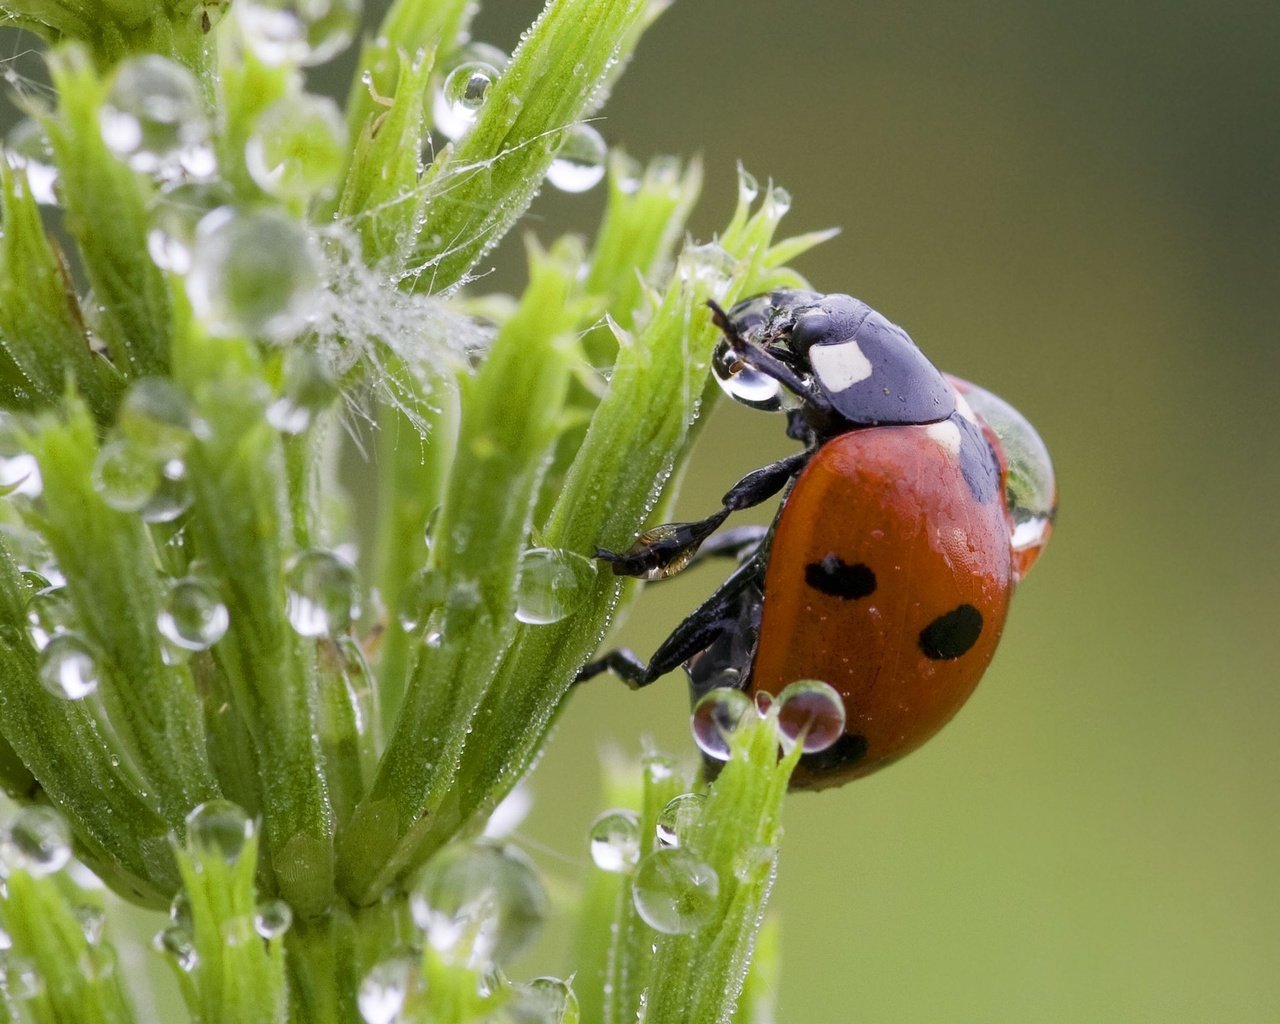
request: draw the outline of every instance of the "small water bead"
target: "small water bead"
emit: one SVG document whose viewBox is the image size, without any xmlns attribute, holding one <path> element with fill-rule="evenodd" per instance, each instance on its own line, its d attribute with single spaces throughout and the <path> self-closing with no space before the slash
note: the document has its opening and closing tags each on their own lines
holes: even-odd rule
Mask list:
<svg viewBox="0 0 1280 1024">
<path fill-rule="evenodd" d="M 181 275 L 190 271 L 198 224 L 203 218 L 215 210 L 228 205 L 231 200 L 230 191 L 223 182 L 181 182 L 165 188 L 152 199 L 149 209 L 151 226 L 147 236 L 147 248 L 152 261 L 162 269 Z"/>
<path fill-rule="evenodd" d="M 548 169 L 546 176 L 548 183 L 564 192 L 577 193 L 589 190 L 602 180 L 605 172 L 608 149 L 606 142 L 597 130 L 588 124 L 577 123 L 566 130 L 562 141 Z"/>
<path fill-rule="evenodd" d="M 772 186 L 765 192 L 764 206 L 765 212 L 774 220 L 780 219 L 789 211 L 792 204 L 791 194 L 786 189 L 776 186 Z"/>
<path fill-rule="evenodd" d="M 499 76 L 495 66 L 482 60 L 471 60 L 460 64 L 448 73 L 439 89 L 434 94 L 432 100 L 432 116 L 434 125 L 440 133 L 450 140 L 458 140 L 473 126 L 492 86 Z"/>
<path fill-rule="evenodd" d="M 27 187 L 36 203 L 43 205 L 56 205 L 56 188 L 58 173 L 48 139 L 39 123 L 31 118 L 24 118 L 12 127 L 4 139 L 4 157 L 14 170 L 25 171 Z"/>
<path fill-rule="evenodd" d="M 207 432 L 207 427 L 196 419 L 187 395 L 178 385 L 168 378 L 146 377 L 138 380 L 131 386 L 122 404 L 117 423 L 118 433 L 159 462 L 183 457 L 195 434 Z"/>
<path fill-rule="evenodd" d="M 759 183 L 755 176 L 745 169 L 740 162 L 737 167 L 738 187 L 738 197 L 740 204 L 749 205 L 755 201 L 759 194 Z"/>
<path fill-rule="evenodd" d="M 237 861 L 256 832 L 256 823 L 239 805 L 224 799 L 214 799 L 198 805 L 185 818 L 186 829 L 185 844 L 187 851 L 197 858 L 212 855 L 232 864 Z"/>
<path fill-rule="evenodd" d="M 172 958 L 179 969 L 185 973 L 190 973 L 196 969 L 200 961 L 191 933 L 186 927 L 171 925 L 157 932 L 151 944 L 156 951 Z"/>
<path fill-rule="evenodd" d="M 1015 566 L 1019 578 L 1025 576 L 1046 546 L 1051 535 L 1057 500 L 1056 482 L 1051 459 L 1046 446 L 1036 430 L 1024 416 L 1003 399 L 978 386 L 952 378 L 954 384 L 975 414 L 998 438 L 1008 466 L 1005 500 L 1013 525 L 1011 536 Z"/>
<path fill-rule="evenodd" d="M 400 595 L 396 610 L 397 620 L 405 633 L 414 633 L 425 625 L 432 612 L 444 605 L 447 599 L 448 590 L 447 581 L 443 574 L 433 568 L 424 568 L 413 575 L 406 583 Z"/>
<path fill-rule="evenodd" d="M 357 994 L 357 1008 L 366 1024 L 393 1024 L 403 1009 L 410 991 L 416 985 L 423 985 L 418 957 L 408 953 L 398 953 L 384 959 L 373 965 L 361 981 Z"/>
<path fill-rule="evenodd" d="M 746 695 L 736 689 L 718 688 L 710 691 L 701 698 L 694 707 L 691 720 L 693 736 L 698 747 L 708 756 L 718 760 L 728 760 L 730 756 L 730 738 L 741 722 L 754 715 L 754 705 Z"/>
<path fill-rule="evenodd" d="M 846 720 L 846 709 L 840 694 L 827 683 L 814 680 L 802 680 L 789 684 L 777 697 L 777 720 L 784 747 L 788 749 L 799 741 L 804 753 L 813 753 L 827 749 L 844 735 Z"/>
<path fill-rule="evenodd" d="M 241 211 L 220 208 L 203 219 L 198 227 L 191 267 L 186 278 L 186 291 L 195 311 L 211 334 L 219 336 L 247 335 L 277 342 L 289 341 L 305 327 L 308 317 L 320 298 L 322 286 L 321 257 L 303 225 L 279 211 L 268 209 Z"/>
<path fill-rule="evenodd" d="M 272 67 L 288 64 L 311 66 L 326 62 L 342 51 L 352 42 L 359 27 L 362 10 L 362 0 L 245 0 L 234 7 L 244 38 L 259 60 Z"/>
<path fill-rule="evenodd" d="M 17 813 L 8 827 L 4 842 L 4 859 L 12 868 L 19 868 L 34 876 L 43 876 L 59 871 L 67 865 L 71 858 L 71 834 L 67 823 L 57 811 L 50 807 L 35 806 L 24 808 Z"/>
<path fill-rule="evenodd" d="M 302 433 L 310 427 L 317 416 L 332 404 L 338 393 L 336 382 L 319 355 L 307 349 L 293 348 L 286 353 L 281 396 L 267 407 L 265 415 L 269 424 L 283 433 L 294 435 Z"/>
<path fill-rule="evenodd" d="M 454 846 L 441 852 L 429 863 L 412 892 L 410 903 L 413 919 L 431 945 L 448 964 L 484 971 L 507 963 L 534 939 L 549 910 L 546 892 L 528 860 L 513 848 L 481 842 Z"/>
<path fill-rule="evenodd" d="M 525 551 L 520 558 L 515 617 L 521 622 L 538 625 L 556 623 L 576 611 L 588 595 L 596 576 L 595 563 L 581 555 L 564 549 L 532 548 Z"/>
<path fill-rule="evenodd" d="M 280 899 L 271 899 L 259 905 L 254 917 L 254 928 L 258 935 L 267 940 L 280 939 L 292 925 L 292 910 L 288 903 Z"/>
<path fill-rule="evenodd" d="M 187 68 L 162 56 L 152 54 L 126 60 L 119 65 L 100 113 L 100 125 L 103 138 L 109 148 L 135 170 L 151 174 L 167 174 L 177 171 L 186 163 L 204 164 L 208 149 L 211 127 L 197 79 Z"/>
<path fill-rule="evenodd" d="M 88 643 L 77 634 L 69 632 L 61 632 L 50 637 L 39 653 L 38 668 L 39 678 L 48 692 L 61 699 L 78 700 L 87 697 L 97 689 L 99 681 L 99 670 L 95 656 Z"/>
<path fill-rule="evenodd" d="M 714 869 L 686 849 L 675 847 L 654 851 L 642 860 L 632 883 L 632 901 L 640 917 L 654 929 L 665 934 L 688 934 L 708 923 L 714 913 L 719 895 L 719 878 Z"/>
<path fill-rule="evenodd" d="M 255 183 L 270 195 L 287 200 L 305 200 L 335 188 L 349 152 L 347 126 L 337 105 L 330 98 L 306 94 L 294 94 L 278 101 L 262 113 L 245 147 L 246 166 Z"/>
<path fill-rule="evenodd" d="M 5 993 L 9 1000 L 20 1005 L 39 999 L 46 991 L 45 980 L 35 963 L 28 958 L 8 955 L 3 966 L 5 971 Z M 21 1019 L 34 1019 L 33 1016 L 23 1015 Z M 38 1020 L 43 1018 L 34 1017 Z"/>
<path fill-rule="evenodd" d="M 157 616 L 157 628 L 165 639 L 184 650 L 199 651 L 208 649 L 225 635 L 229 625 L 229 612 L 212 583 L 194 575 L 175 580 L 169 588 L 163 606 Z"/>
<path fill-rule="evenodd" d="M 781 408 L 781 384 L 775 379 L 747 365 L 736 352 L 727 338 L 721 338 L 714 351 L 711 364 L 713 373 L 721 389 L 734 400 L 750 407 L 770 411 Z"/>
<path fill-rule="evenodd" d="M 536 995 L 545 1013 L 548 1024 L 577 1024 L 580 1020 L 580 1009 L 578 1000 L 569 981 L 554 977 L 539 977 L 530 981 L 525 990 Z"/>
<path fill-rule="evenodd" d="M 693 793 L 685 793 L 670 800 L 659 814 L 655 825 L 656 837 L 660 847 L 679 847 L 683 845 L 701 818 L 707 800 L 703 794 Z"/>
<path fill-rule="evenodd" d="M 589 836 L 590 852 L 593 863 L 604 872 L 623 873 L 630 871 L 638 862 L 641 850 L 640 820 L 635 811 L 622 809 L 605 811 L 596 818 L 591 827 Z"/>
<path fill-rule="evenodd" d="M 103 446 L 96 457 L 92 473 L 92 481 L 95 489 L 107 505 L 119 512 L 136 512 L 141 510 L 155 494 L 160 485 L 161 477 L 160 465 L 143 447 L 124 437 L 114 437 Z"/>
<path fill-rule="evenodd" d="M 292 559 L 286 573 L 286 612 L 292 626 L 300 635 L 308 637 L 333 637 L 349 632 L 353 622 L 360 614 L 357 576 L 354 567 L 331 551 L 312 549 L 300 553 Z"/>
<path fill-rule="evenodd" d="M 193 502 L 193 496 L 186 478 L 186 465 L 181 459 L 173 458 L 161 463 L 159 485 L 139 511 L 141 518 L 148 523 L 171 522 L 187 511 Z"/>
<path fill-rule="evenodd" d="M 106 915 L 102 907 L 83 904 L 74 908 L 74 914 L 78 921 L 87 942 L 92 946 L 100 943 L 105 933 Z"/>
<path fill-rule="evenodd" d="M 697 245 L 687 245 L 681 254 L 678 265 L 681 280 L 691 283 L 701 283 L 712 295 L 719 295 L 729 284 L 737 265 L 736 258 L 716 242 Z"/>
<path fill-rule="evenodd" d="M 26 607 L 27 631 L 33 645 L 37 651 L 43 651 L 52 638 L 73 628 L 75 623 L 75 615 L 69 592 L 65 586 L 51 586 L 40 589 L 29 598 Z"/>
</svg>

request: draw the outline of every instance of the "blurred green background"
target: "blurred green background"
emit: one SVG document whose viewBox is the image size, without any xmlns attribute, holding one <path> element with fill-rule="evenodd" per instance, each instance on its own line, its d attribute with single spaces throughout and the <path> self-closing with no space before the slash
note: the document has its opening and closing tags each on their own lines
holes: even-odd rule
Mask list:
<svg viewBox="0 0 1280 1024">
<path fill-rule="evenodd" d="M 1280 653 L 1280 545 L 1276 530 L 1280 466 L 1274 419 L 1280 400 L 1280 4 L 1020 1 L 679 0 L 648 34 L 597 127 L 636 156 L 702 153 L 708 184 L 692 228 L 706 239 L 730 212 L 736 159 L 793 192 L 792 231 L 839 225 L 844 233 L 799 264 L 818 289 L 852 292 L 904 325 L 939 365 L 1007 397 L 1039 427 L 1057 462 L 1062 510 L 1053 543 L 1017 596 L 999 655 L 973 700 L 940 736 L 900 765 L 840 790 L 792 798 L 774 907 L 783 919 L 779 1022 L 1280 1022 Z M 584 834 L 600 802 L 594 781 L 599 747 L 689 749 L 683 682 L 674 676 L 640 695 L 601 682 L 577 694 L 532 785 L 538 805 L 522 833 L 556 853 L 542 862 L 571 879 L 586 860 Z M 705 433 L 680 497 L 681 516 L 705 515 L 737 475 L 791 449 L 774 417 L 720 404 Z M 711 567 L 650 589 L 620 638 L 646 655 L 718 580 Z M 594 222 L 602 197 L 543 196 L 526 226 L 543 235 Z M 538 3 L 490 2 L 476 34 L 510 47 Z"/>
<path fill-rule="evenodd" d="M 736 160 L 794 193 L 790 231 L 840 225 L 844 233 L 799 264 L 819 290 L 851 291 L 906 327 L 937 364 L 1007 397 L 1039 427 L 1057 462 L 1062 506 L 1054 542 L 1018 595 L 998 657 L 973 700 L 939 737 L 901 764 L 843 789 L 792 798 L 774 908 L 783 922 L 779 1022 L 1277 1022 L 1280 1018 L 1280 659 L 1274 642 L 1280 633 L 1280 455 L 1273 418 L 1280 403 L 1280 5 L 1233 0 L 1217 3 L 882 0 L 679 0 L 651 31 L 596 127 L 636 156 L 701 153 L 708 183 L 691 228 L 706 240 L 733 208 Z M 567 894 L 587 865 L 586 832 L 599 804 L 600 749 L 690 751 L 684 684 L 675 676 L 641 694 L 602 681 L 577 693 L 532 783 L 536 807 L 520 834 Z M 701 517 L 740 474 L 792 449 L 776 418 L 720 404 L 706 430 L 681 494 L 680 515 Z M 645 655 L 717 582 L 710 567 L 650 589 L 619 636 Z M 603 197 L 544 195 L 525 226 L 543 238 L 596 223 Z M 509 50 L 540 7 L 539 0 L 488 0 L 475 35 Z M 481 287 L 518 287 L 520 248 L 508 243 L 489 260 L 499 269 Z M 561 930 L 529 961 L 527 973 L 571 970 Z"/>
</svg>

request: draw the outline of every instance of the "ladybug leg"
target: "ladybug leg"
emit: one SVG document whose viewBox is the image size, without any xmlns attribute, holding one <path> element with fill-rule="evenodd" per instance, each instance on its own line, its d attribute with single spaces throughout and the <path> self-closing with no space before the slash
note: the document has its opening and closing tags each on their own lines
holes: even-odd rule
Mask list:
<svg viewBox="0 0 1280 1024">
<path fill-rule="evenodd" d="M 757 601 L 764 571 L 764 559 L 752 558 L 736 570 L 710 597 L 679 624 L 657 649 L 647 664 L 629 649 L 616 649 L 583 666 L 574 679 L 578 684 L 606 671 L 612 671 L 634 690 L 648 685 L 706 650 L 722 637 L 737 630 L 744 601 Z"/>
<path fill-rule="evenodd" d="M 596 557 L 609 562 L 615 575 L 639 577 L 650 580 L 665 579 L 687 567 L 701 546 L 731 513 L 755 506 L 779 493 L 804 466 L 813 453 L 813 449 L 806 449 L 746 475 L 723 496 L 721 509 L 704 519 L 696 522 L 663 524 L 641 534 L 625 553 L 597 548 Z"/>
<path fill-rule="evenodd" d="M 702 546 L 693 560 L 695 563 L 705 558 L 718 557 L 730 558 L 741 562 L 755 553 L 768 531 L 768 527 L 757 525 L 746 525 L 727 530 L 708 539 Z"/>
</svg>

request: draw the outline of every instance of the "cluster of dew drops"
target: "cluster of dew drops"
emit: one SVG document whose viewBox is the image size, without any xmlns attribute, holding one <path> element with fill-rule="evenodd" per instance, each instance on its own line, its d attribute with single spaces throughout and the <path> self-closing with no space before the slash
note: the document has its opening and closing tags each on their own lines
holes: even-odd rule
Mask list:
<svg viewBox="0 0 1280 1024">
<path fill-rule="evenodd" d="M 114 75 L 100 118 L 103 140 L 118 159 L 160 183 L 150 211 L 149 256 L 161 268 L 182 277 L 193 308 L 211 334 L 287 342 L 302 332 L 323 288 L 324 266 L 317 242 L 298 220 L 268 208 L 238 210 L 217 174 L 211 121 L 198 80 L 186 68 L 162 56 L 147 55 L 124 61 Z M 177 387 L 162 379 L 144 379 L 134 383 L 94 468 L 93 484 L 108 506 L 155 524 L 176 521 L 193 503 L 183 453 L 205 429 Z M 295 90 L 265 110 L 245 145 L 245 164 L 259 188 L 285 203 L 305 202 L 335 189 L 349 147 L 345 119 L 333 100 Z M 350 45 L 360 25 L 360 0 L 246 0 L 233 8 L 242 36 L 260 60 L 271 66 L 309 66 L 325 62 Z M 41 567 L 25 571 L 29 633 L 40 655 L 40 678 L 51 692 L 70 699 L 86 698 L 98 685 L 94 650 L 75 629 L 75 616 L 63 577 L 51 561 L 35 559 Z M 359 589 L 350 551 L 301 551 L 288 565 L 288 619 L 300 634 L 311 637 L 342 637 L 360 616 Z M 591 590 L 595 565 L 574 552 L 533 546 L 522 555 L 516 617 L 529 625 L 552 624 L 572 613 Z M 508 59 L 502 50 L 473 41 L 460 49 L 430 98 L 437 133 L 453 141 L 470 130 Z M 156 625 L 173 660 L 213 646 L 229 629 L 229 610 L 197 567 L 189 576 L 169 581 Z M 281 395 L 266 405 L 266 420 L 284 434 L 302 434 L 338 395 L 330 371 L 315 352 L 292 347 L 286 354 Z M 566 129 L 547 181 L 567 192 L 585 191 L 602 180 L 607 154 L 604 140 L 589 124 Z M 38 120 L 27 118 L 8 133 L 4 157 L 24 174 L 36 201 L 57 204 L 57 174 Z M 439 575 L 426 569 L 412 581 L 395 613 L 406 631 L 419 630 L 441 603 L 468 600 L 466 586 L 444 593 Z M 36 500 L 41 492 L 39 466 L 0 422 L 0 493 Z"/>
</svg>

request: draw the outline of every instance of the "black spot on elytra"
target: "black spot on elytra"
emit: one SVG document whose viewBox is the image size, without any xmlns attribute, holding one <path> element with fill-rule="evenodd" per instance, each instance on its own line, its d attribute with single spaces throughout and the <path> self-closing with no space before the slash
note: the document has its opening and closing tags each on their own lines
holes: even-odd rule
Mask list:
<svg viewBox="0 0 1280 1024">
<path fill-rule="evenodd" d="M 812 753 L 801 755 L 800 764 L 811 771 L 820 772 L 828 772 L 860 762 L 867 755 L 868 741 L 864 735 L 846 733 L 828 748 Z"/>
<path fill-rule="evenodd" d="M 980 636 L 983 625 L 983 617 L 979 610 L 972 605 L 966 603 L 935 619 L 920 632 L 919 645 L 925 656 L 933 660 L 950 660 L 958 658 L 971 649 Z"/>
<path fill-rule="evenodd" d="M 871 568 L 862 563 L 848 564 L 839 559 L 833 552 L 818 562 L 805 565 L 805 581 L 808 586 L 830 596 L 853 600 L 869 596 L 876 590 L 876 576 Z"/>
<path fill-rule="evenodd" d="M 961 431 L 961 447 L 959 455 L 961 472 L 975 500 L 981 504 L 988 504 L 1000 495 L 999 464 L 995 454 L 982 431 L 970 421 L 956 412 L 950 419 Z"/>
</svg>

